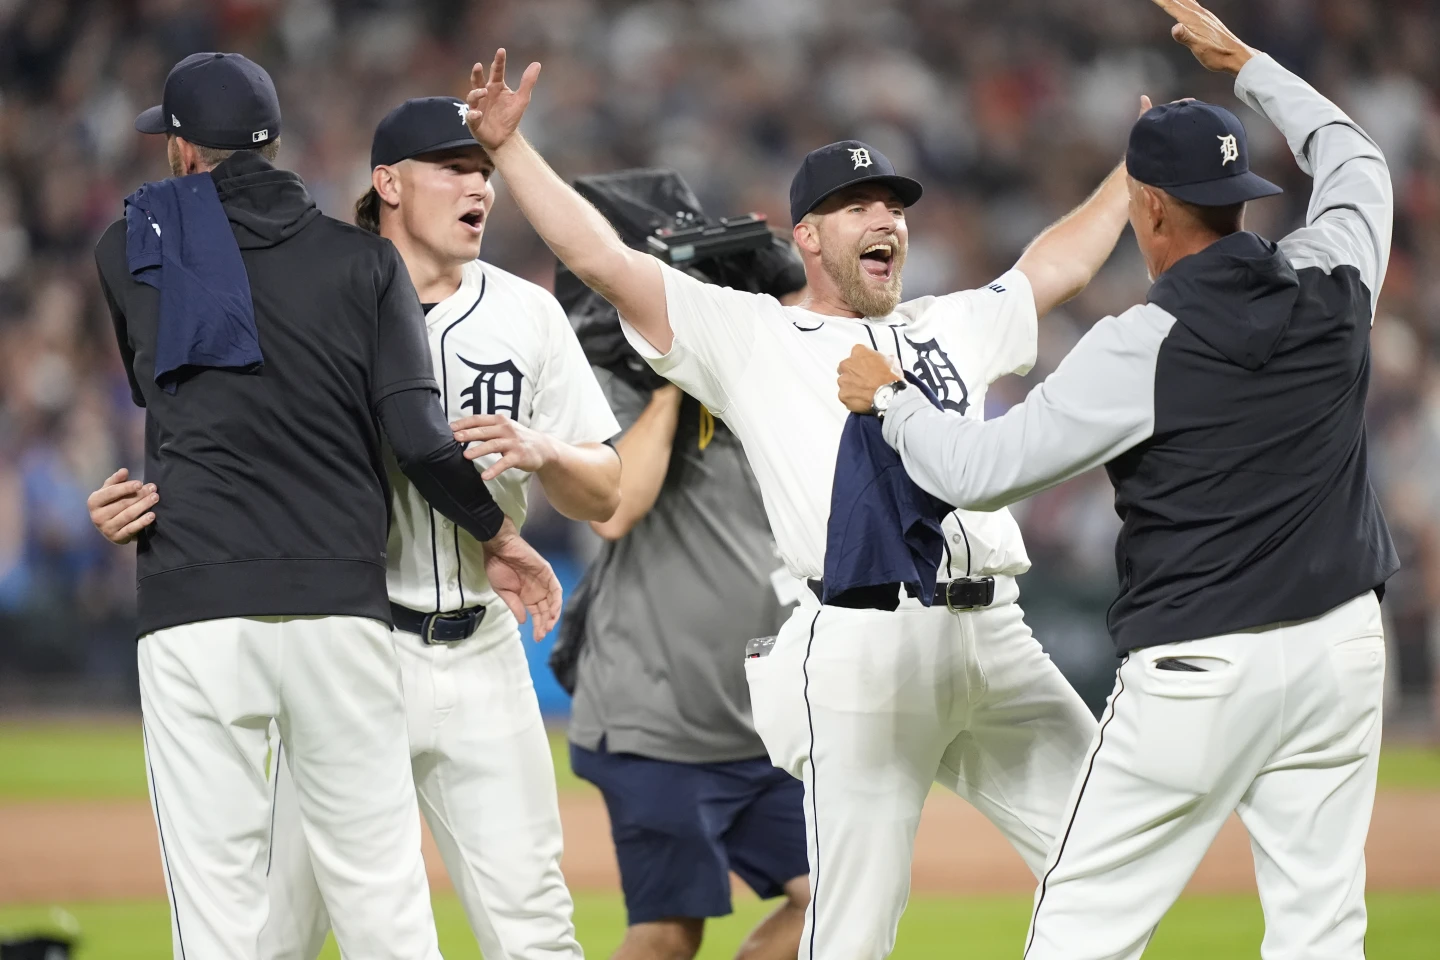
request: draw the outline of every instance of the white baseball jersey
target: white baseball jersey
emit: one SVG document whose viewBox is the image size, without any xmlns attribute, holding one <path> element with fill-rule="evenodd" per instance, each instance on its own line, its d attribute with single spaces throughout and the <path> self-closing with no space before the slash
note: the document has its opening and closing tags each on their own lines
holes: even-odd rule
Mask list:
<svg viewBox="0 0 1440 960">
<path fill-rule="evenodd" d="M 1034 363 L 1037 347 L 1037 320 L 1031 287 L 1023 272 L 1010 271 L 986 288 L 907 301 L 885 318 L 846 319 L 781 305 L 775 298 L 706 284 L 662 264 L 673 347 L 662 355 L 626 323 L 626 337 L 658 372 L 701 401 L 739 436 L 756 477 L 783 562 L 795 577 L 817 578 L 822 575 L 834 472 L 847 411 L 838 398 L 837 367 L 859 343 L 899 357 L 902 366 L 930 386 L 945 408 L 982 421 L 987 385 L 1007 373 L 1026 373 Z M 987 513 L 955 511 L 944 522 L 948 555 L 938 571 L 941 578 L 1022 573 L 1030 568 L 1019 529 L 1007 509 Z"/>
<path fill-rule="evenodd" d="M 432 356 L 447 418 L 499 413 L 567 443 L 604 442 L 620 431 L 561 306 L 547 290 L 479 260 L 466 264 L 458 291 L 431 309 L 426 318 Z M 423 613 L 499 603 L 485 576 L 482 547 L 474 538 L 430 507 L 392 462 L 389 466 L 393 514 L 388 543 L 388 588 L 391 601 Z M 512 468 L 487 484 L 494 498 L 518 528 L 525 523 L 529 474 Z M 473 461 L 480 471 L 500 458 L 495 454 Z"/>
</svg>

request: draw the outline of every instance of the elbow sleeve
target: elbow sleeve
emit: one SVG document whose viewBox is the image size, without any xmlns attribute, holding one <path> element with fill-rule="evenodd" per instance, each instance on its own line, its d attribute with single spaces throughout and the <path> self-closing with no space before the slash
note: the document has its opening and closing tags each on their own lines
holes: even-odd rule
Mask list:
<svg viewBox="0 0 1440 960">
<path fill-rule="evenodd" d="M 480 541 L 490 540 L 499 532 L 506 517 L 471 462 L 464 457 L 464 447 L 454 439 L 434 392 L 426 388 L 395 393 L 381 401 L 376 413 L 401 470 L 431 506 Z"/>
</svg>

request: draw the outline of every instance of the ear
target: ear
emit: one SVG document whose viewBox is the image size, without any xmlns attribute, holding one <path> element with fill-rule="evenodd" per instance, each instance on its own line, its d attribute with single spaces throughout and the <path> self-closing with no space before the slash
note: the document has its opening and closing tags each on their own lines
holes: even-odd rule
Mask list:
<svg viewBox="0 0 1440 960">
<path fill-rule="evenodd" d="M 1164 198 L 1160 192 L 1149 186 L 1143 186 L 1144 207 L 1148 216 L 1152 233 L 1160 233 L 1168 218 L 1168 208 Z"/>
<path fill-rule="evenodd" d="M 400 201 L 401 185 L 396 168 L 389 166 L 378 166 L 372 170 L 372 185 L 383 202 L 391 206 L 397 206 Z"/>
<path fill-rule="evenodd" d="M 189 175 L 200 172 L 200 159 L 197 151 L 192 143 L 178 135 L 174 137 L 180 161 L 181 169 L 184 175 Z"/>
<path fill-rule="evenodd" d="M 821 251 L 817 225 L 802 220 L 793 227 L 792 236 L 796 245 L 802 252 L 817 256 Z"/>
</svg>

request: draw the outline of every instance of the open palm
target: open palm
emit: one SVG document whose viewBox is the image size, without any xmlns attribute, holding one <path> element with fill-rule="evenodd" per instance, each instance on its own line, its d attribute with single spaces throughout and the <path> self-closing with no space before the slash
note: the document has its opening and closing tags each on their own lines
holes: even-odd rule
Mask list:
<svg viewBox="0 0 1440 960">
<path fill-rule="evenodd" d="M 499 48 L 488 71 L 478 62 L 472 67 L 471 82 L 472 88 L 467 98 L 468 109 L 466 123 L 477 142 L 492 152 L 513 136 L 528 105 L 541 69 L 539 62 L 531 62 L 522 76 L 518 90 L 512 90 L 505 82 L 506 50 Z"/>
<path fill-rule="evenodd" d="M 1236 75 L 1257 52 L 1241 41 L 1221 20 L 1195 0 L 1152 0 L 1177 21 L 1171 32 L 1174 39 L 1187 47 L 1206 70 Z"/>
</svg>

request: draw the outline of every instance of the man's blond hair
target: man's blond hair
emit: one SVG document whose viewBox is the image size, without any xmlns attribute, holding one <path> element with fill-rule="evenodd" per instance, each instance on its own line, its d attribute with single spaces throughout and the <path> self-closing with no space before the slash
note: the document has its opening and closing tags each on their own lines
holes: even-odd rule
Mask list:
<svg viewBox="0 0 1440 960">
<path fill-rule="evenodd" d="M 235 149 L 223 149 L 204 146 L 192 143 L 201 162 L 212 169 L 241 150 Z M 281 139 L 277 138 L 258 148 L 243 148 L 260 154 L 268 161 L 273 163 L 277 158 L 281 143 Z"/>
</svg>

